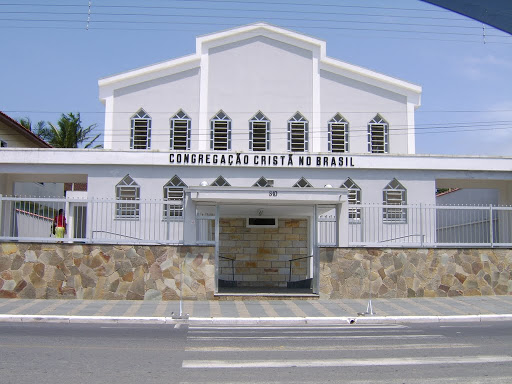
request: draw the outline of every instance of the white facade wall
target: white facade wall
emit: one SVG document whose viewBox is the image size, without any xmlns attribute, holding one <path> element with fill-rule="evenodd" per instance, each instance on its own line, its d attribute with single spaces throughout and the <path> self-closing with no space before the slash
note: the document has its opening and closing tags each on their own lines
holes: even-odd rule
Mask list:
<svg viewBox="0 0 512 384">
<path fill-rule="evenodd" d="M 169 151 L 170 129 L 170 119 L 181 109 L 186 112 L 191 119 L 193 132 L 197 132 L 199 117 L 199 69 L 195 68 L 171 75 L 114 90 L 112 143 L 109 147 L 116 150 L 126 150 L 130 148 L 130 139 L 131 117 L 142 108 L 152 118 L 151 129 L 151 150 Z M 197 141 L 195 141 L 191 149 L 197 149 Z"/>
<path fill-rule="evenodd" d="M 349 177 L 362 189 L 362 203 L 382 203 L 382 190 L 395 177 L 407 190 L 408 204 L 435 204 L 435 172 L 423 173 L 419 178 L 417 172 L 408 170 L 390 170 L 386 171 L 358 170 L 308 169 L 237 167 L 170 167 L 116 166 L 115 172 L 107 173 L 106 167 L 96 167 L 89 175 L 88 190 L 93 192 L 95 196 L 101 196 L 107 198 L 115 198 L 115 187 L 128 173 L 141 188 L 141 199 L 156 199 L 161 200 L 163 196 L 163 186 L 176 174 L 189 187 L 199 186 L 204 180 L 210 185 L 218 176 L 222 176 L 234 187 L 250 187 L 261 177 L 274 180 L 274 186 L 278 188 L 290 188 L 303 176 L 316 188 L 322 188 L 328 184 L 335 188 L 339 188 L 344 181 Z"/>
<path fill-rule="evenodd" d="M 367 124 L 379 113 L 389 124 L 389 154 L 414 154 L 414 108 L 419 106 L 421 87 L 326 57 L 325 42 L 264 24 L 259 24 L 198 38 L 195 54 L 100 80 L 100 97 L 106 104 L 105 127 L 105 148 L 120 150 L 130 149 L 130 119 L 141 107 L 152 117 L 151 150 L 169 150 L 169 119 L 181 108 L 192 118 L 192 139 L 191 150 L 210 151 L 210 120 L 222 109 L 232 120 L 231 151 L 249 152 L 249 120 L 260 110 L 270 121 L 270 152 L 277 153 L 288 152 L 287 122 L 299 111 L 309 123 L 309 153 L 328 152 L 327 123 L 338 111 L 349 123 L 349 153 L 368 153 Z"/>
<path fill-rule="evenodd" d="M 301 112 L 308 121 L 312 123 L 313 98 L 312 87 L 312 55 L 310 51 L 264 37 L 255 37 L 246 40 L 210 49 L 208 83 L 208 120 L 221 109 L 232 119 L 232 150 L 249 152 L 249 120 L 259 111 L 263 112 L 271 122 L 271 152 L 287 152 L 287 122 L 297 111 Z"/>
<path fill-rule="evenodd" d="M 327 137 L 328 122 L 339 112 L 349 123 L 349 153 L 368 153 L 368 146 L 367 127 L 369 122 L 378 114 L 388 122 L 390 131 L 389 146 L 389 153 L 409 153 L 407 129 L 407 97 L 402 95 L 330 72 L 321 70 L 321 104 L 322 108 L 321 119 L 322 128 L 321 141 L 321 152 L 328 152 Z"/>
</svg>

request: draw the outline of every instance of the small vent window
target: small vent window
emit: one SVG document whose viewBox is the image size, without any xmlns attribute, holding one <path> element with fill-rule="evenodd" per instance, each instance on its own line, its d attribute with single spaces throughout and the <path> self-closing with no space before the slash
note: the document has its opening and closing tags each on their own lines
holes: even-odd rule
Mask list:
<svg viewBox="0 0 512 384">
<path fill-rule="evenodd" d="M 403 185 L 394 178 L 383 190 L 383 205 L 395 205 L 399 206 L 407 204 L 407 192 Z M 407 222 L 407 208 L 383 208 L 383 220 L 386 222 L 403 223 Z"/>
<path fill-rule="evenodd" d="M 288 151 L 293 152 L 307 152 L 309 147 L 309 124 L 302 114 L 298 112 L 288 121 Z"/>
<path fill-rule="evenodd" d="M 260 227 L 273 228 L 277 227 L 278 223 L 277 219 L 275 218 L 265 218 L 259 217 L 257 218 L 248 218 L 247 221 L 247 227 Z"/>
<path fill-rule="evenodd" d="M 184 190 L 187 186 L 179 177 L 175 175 L 169 182 L 165 184 L 163 188 L 164 200 L 166 202 L 163 206 L 163 215 L 164 219 L 171 217 L 183 217 L 184 197 Z"/>
<path fill-rule="evenodd" d="M 313 186 L 303 177 L 300 178 L 293 186 L 293 187 L 302 188 L 310 188 Z"/>
<path fill-rule="evenodd" d="M 210 149 L 215 150 L 223 151 L 227 150 L 231 150 L 231 119 L 221 110 L 212 118 L 210 122 L 211 126 L 210 139 Z"/>
<path fill-rule="evenodd" d="M 348 194 L 349 212 L 349 221 L 353 222 L 361 220 L 361 208 L 351 207 L 349 206 L 354 205 L 361 205 L 361 190 L 359 186 L 353 182 L 353 180 L 349 178 L 339 187 L 347 189 Z"/>
<path fill-rule="evenodd" d="M 255 115 L 253 116 L 249 122 L 249 149 L 253 151 L 266 151 L 270 149 L 270 120 L 260 111 Z"/>
<path fill-rule="evenodd" d="M 151 117 L 141 108 L 131 119 L 131 128 L 130 145 L 130 149 L 151 149 Z"/>
<path fill-rule="evenodd" d="M 116 185 L 116 200 L 140 200 L 140 187 L 128 174 Z M 126 203 L 116 203 L 116 218 L 121 219 L 138 219 L 140 214 L 140 207 L 139 203 Z"/>
<path fill-rule="evenodd" d="M 368 151 L 371 153 L 389 153 L 389 126 L 387 122 L 378 114 L 373 120 L 369 122 L 368 127 Z"/>
<path fill-rule="evenodd" d="M 329 121 L 328 126 L 328 148 L 330 152 L 337 152 L 341 153 L 348 152 L 348 122 L 338 113 Z"/>
<path fill-rule="evenodd" d="M 226 186 L 231 186 L 226 180 L 223 176 L 219 176 L 211 185 L 212 186 L 221 186 L 219 187 Z"/>
<path fill-rule="evenodd" d="M 173 116 L 170 121 L 170 150 L 190 150 L 191 134 L 191 120 L 188 116 L 184 111 L 181 110 Z"/>
<path fill-rule="evenodd" d="M 274 180 L 270 180 L 265 178 L 266 177 L 261 177 L 254 185 L 253 183 L 253 187 L 273 187 L 274 185 Z"/>
</svg>

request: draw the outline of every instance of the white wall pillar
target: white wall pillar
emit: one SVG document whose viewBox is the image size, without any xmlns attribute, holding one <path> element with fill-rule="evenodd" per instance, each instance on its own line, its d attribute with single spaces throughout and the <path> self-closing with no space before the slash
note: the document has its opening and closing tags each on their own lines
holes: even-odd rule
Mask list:
<svg viewBox="0 0 512 384">
<path fill-rule="evenodd" d="M 338 242 L 337 247 L 349 247 L 349 215 L 348 202 L 345 202 L 337 205 L 337 215 L 338 237 Z"/>
<path fill-rule="evenodd" d="M 8 236 L 11 230 L 11 224 L 12 226 L 11 217 L 14 211 L 10 208 L 14 205 L 12 203 L 0 202 L 2 206 L 0 210 L 0 235 L 4 236 Z M 3 195 L 3 197 L 12 196 L 14 192 L 14 182 L 10 175 L 0 175 L 0 195 Z"/>
<path fill-rule="evenodd" d="M 312 93 L 313 91 L 312 100 L 312 120 L 310 130 L 310 143 L 309 152 L 322 152 L 322 143 L 323 141 L 321 135 L 322 131 L 321 112 L 321 100 L 320 77 L 319 59 L 320 51 L 313 51 L 312 70 Z"/>
<path fill-rule="evenodd" d="M 208 51 L 206 48 L 206 52 L 201 52 L 200 77 L 200 86 L 199 109 L 198 143 L 198 151 L 205 151 L 209 149 L 208 103 L 209 64 L 209 58 Z"/>
<path fill-rule="evenodd" d="M 415 104 L 411 103 L 412 102 L 407 102 L 407 127 L 408 125 L 407 134 L 407 154 L 415 154 L 415 117 L 414 119 L 415 113 Z"/>
<path fill-rule="evenodd" d="M 219 265 L 219 259 L 220 237 L 220 206 L 216 204 L 215 223 L 215 274 L 214 278 L 215 280 L 215 293 L 219 292 L 218 291 Z"/>
<path fill-rule="evenodd" d="M 196 206 L 195 202 L 190 198 L 190 192 L 186 192 L 185 195 L 184 206 L 183 229 L 183 240 L 185 245 L 195 245 L 197 241 L 197 237 Z"/>
<path fill-rule="evenodd" d="M 104 142 L 104 149 L 113 149 L 113 139 L 114 135 L 113 131 L 114 127 L 113 128 L 114 114 L 114 99 L 113 95 L 105 98 L 105 123 L 103 136 Z"/>
</svg>

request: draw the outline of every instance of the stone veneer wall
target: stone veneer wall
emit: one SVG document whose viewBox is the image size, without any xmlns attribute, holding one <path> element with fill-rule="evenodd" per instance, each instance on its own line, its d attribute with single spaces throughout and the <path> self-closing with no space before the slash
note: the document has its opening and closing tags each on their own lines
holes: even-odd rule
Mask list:
<svg viewBox="0 0 512 384">
<path fill-rule="evenodd" d="M 51 299 L 60 298 L 132 300 L 154 299 L 159 300 L 178 300 L 182 289 L 184 298 L 201 300 L 212 299 L 214 295 L 214 247 L 87 245 L 65 244 L 3 243 L 0 247 L 0 298 L 44 298 Z M 182 285 L 180 274 L 180 266 L 184 259 L 183 280 Z"/>
<path fill-rule="evenodd" d="M 367 298 L 371 289 L 372 297 L 384 298 L 407 297 L 435 297 L 489 295 L 512 295 L 512 250 L 508 249 L 395 249 L 345 248 L 320 248 L 320 297 L 333 299 L 344 298 Z"/>
<path fill-rule="evenodd" d="M 54 298 L 158 300 L 178 300 L 183 286 L 183 298 L 190 300 L 204 300 L 214 298 L 214 247 L 160 246 L 133 246 L 58 244 L 2 243 L 0 247 L 0 298 Z M 512 249 L 385 249 L 357 248 L 320 248 L 320 297 L 333 299 L 344 298 L 367 298 L 371 287 L 372 296 L 384 298 L 405 297 L 423 297 L 470 295 L 512 295 Z M 180 265 L 184 259 L 183 285 L 180 276 Z M 298 225 L 285 228 L 302 228 Z"/>
<path fill-rule="evenodd" d="M 220 220 L 220 244 L 219 255 L 236 260 L 234 264 L 235 272 L 235 280 L 238 281 L 238 286 L 279 287 L 286 287 L 286 283 L 289 279 L 289 260 L 303 257 L 308 255 L 308 224 L 307 219 L 278 219 L 278 228 L 247 228 L 245 218 L 225 218 Z M 307 277 L 307 258 L 293 262 L 292 271 L 292 281 L 301 280 Z M 232 274 L 231 261 L 220 258 L 220 278 L 226 280 L 233 280 Z"/>
</svg>

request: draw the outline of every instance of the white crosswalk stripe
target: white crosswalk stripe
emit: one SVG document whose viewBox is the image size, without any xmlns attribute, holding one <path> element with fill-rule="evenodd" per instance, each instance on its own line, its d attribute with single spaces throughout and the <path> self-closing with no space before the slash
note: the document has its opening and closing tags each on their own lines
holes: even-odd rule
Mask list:
<svg viewBox="0 0 512 384">
<path fill-rule="evenodd" d="M 512 377 L 508 376 L 496 376 L 485 378 L 479 378 L 462 377 L 456 376 L 458 377 L 428 378 L 428 384 L 458 384 L 462 383 L 467 384 L 510 384 L 512 381 Z M 208 381 L 200 382 L 182 381 L 178 384 L 240 384 L 240 381 L 226 381 Z M 243 384 L 289 384 L 289 382 L 279 381 L 259 381 L 244 381 Z M 344 380 L 343 383 L 348 384 L 374 384 L 375 380 Z M 295 381 L 294 384 L 325 384 L 325 381 Z M 407 379 L 407 384 L 425 384 L 425 379 Z M 379 380 L 378 384 L 394 384 L 402 382 L 395 379 L 391 380 Z"/>
<path fill-rule="evenodd" d="M 512 356 L 467 356 L 465 357 L 453 357 L 449 359 L 442 357 L 410 358 L 405 357 L 399 358 L 354 359 L 334 359 L 312 360 L 296 360 L 292 359 L 280 360 L 254 360 L 250 361 L 244 360 L 188 360 L 183 361 L 183 368 L 288 368 L 292 367 L 303 368 L 334 367 L 357 367 L 380 366 L 424 365 L 442 365 L 465 364 L 494 363 L 512 362 Z"/>
<path fill-rule="evenodd" d="M 185 352 L 194 353 L 194 358 L 184 358 L 181 367 L 187 370 L 202 369 L 224 369 L 237 370 L 307 368 L 334 368 L 432 366 L 456 366 L 476 364 L 512 364 L 512 355 L 488 354 L 479 354 L 478 345 L 467 343 L 447 343 L 443 341 L 446 336 L 436 332 L 424 332 L 420 329 L 397 324 L 387 325 L 347 325 L 314 327 L 308 326 L 189 326 Z M 511 382 L 504 376 L 491 382 L 500 383 Z M 453 383 L 461 381 L 434 381 L 432 383 Z M 462 382 L 472 383 L 465 377 Z M 253 382 L 243 380 L 237 384 Z"/>
</svg>

